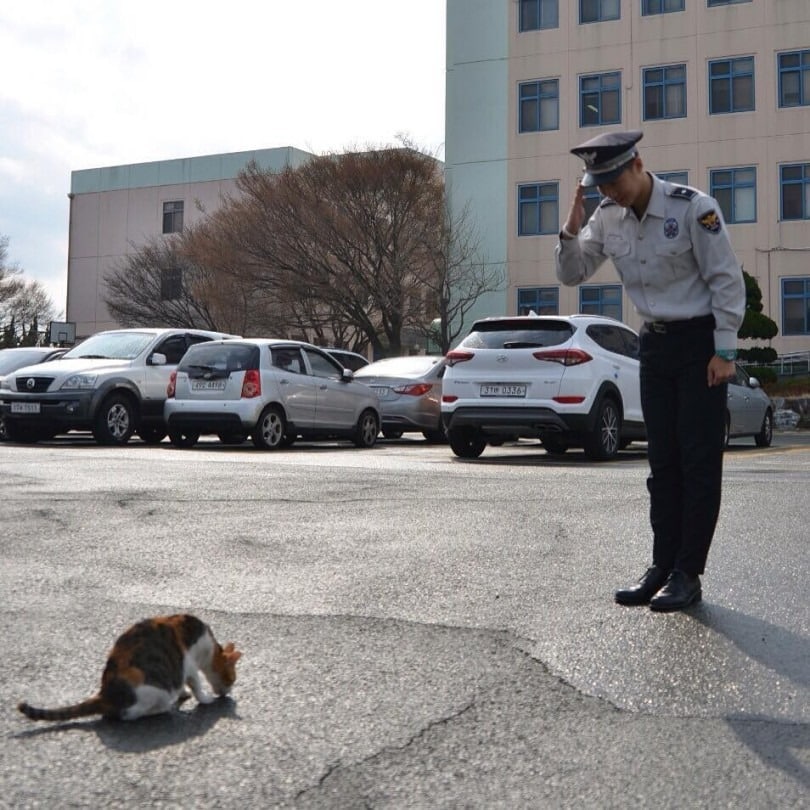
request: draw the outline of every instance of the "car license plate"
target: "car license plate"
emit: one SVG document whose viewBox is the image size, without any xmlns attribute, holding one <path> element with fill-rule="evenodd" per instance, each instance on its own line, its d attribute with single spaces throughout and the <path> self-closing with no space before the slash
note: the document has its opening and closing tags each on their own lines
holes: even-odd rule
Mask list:
<svg viewBox="0 0 810 810">
<path fill-rule="evenodd" d="M 11 413 L 30 414 L 40 414 L 40 403 L 36 402 L 31 403 L 25 402 L 11 402 Z"/>
<path fill-rule="evenodd" d="M 216 380 L 195 380 L 191 381 L 191 391 L 225 391 L 227 381 L 224 379 L 218 379 Z"/>
<path fill-rule="evenodd" d="M 527 385 L 523 384 L 507 384 L 502 383 L 498 384 L 481 384 L 480 397 L 511 397 L 526 398 Z"/>
<path fill-rule="evenodd" d="M 373 385 L 369 387 L 380 397 L 385 397 L 390 389 L 386 386 L 377 386 Z"/>
</svg>

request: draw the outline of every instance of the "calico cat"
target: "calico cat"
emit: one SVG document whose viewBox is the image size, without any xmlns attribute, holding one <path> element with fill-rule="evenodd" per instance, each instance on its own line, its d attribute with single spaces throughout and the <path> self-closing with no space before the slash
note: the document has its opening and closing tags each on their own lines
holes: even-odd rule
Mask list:
<svg viewBox="0 0 810 810">
<path fill-rule="evenodd" d="M 199 703 L 212 703 L 216 697 L 205 692 L 200 676 L 201 671 L 218 697 L 228 693 L 236 678 L 235 666 L 241 655 L 232 642 L 221 647 L 207 625 L 195 616 L 184 614 L 146 619 L 135 624 L 117 639 L 110 653 L 103 673 L 100 691 L 96 696 L 74 705 L 53 709 L 36 708 L 22 701 L 17 708 L 32 720 L 62 721 L 99 714 L 109 719 L 130 720 L 143 716 L 167 712 L 194 694 Z"/>
</svg>

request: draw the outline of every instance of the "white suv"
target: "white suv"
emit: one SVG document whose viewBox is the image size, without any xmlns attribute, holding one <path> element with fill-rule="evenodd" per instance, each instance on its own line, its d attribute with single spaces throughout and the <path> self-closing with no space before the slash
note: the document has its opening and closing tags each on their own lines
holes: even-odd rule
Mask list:
<svg viewBox="0 0 810 810">
<path fill-rule="evenodd" d="M 477 458 L 489 443 L 495 445 L 520 438 L 539 438 L 549 453 L 562 453 L 569 447 L 583 447 L 589 459 L 608 460 L 632 441 L 646 439 L 640 401 L 638 335 L 623 323 L 606 317 L 581 315 L 561 316 L 537 316 L 490 317 L 475 322 L 469 335 L 448 355 L 442 390 L 442 416 L 451 448 L 458 457 Z"/>
<path fill-rule="evenodd" d="M 167 435 L 162 411 L 170 374 L 190 346 L 197 343 L 232 336 L 223 333 L 193 329 L 171 328 L 115 329 L 97 333 L 73 348 L 58 360 L 18 369 L 3 380 L 0 392 L 0 408 L 9 440 L 28 443 L 46 439 L 71 430 L 91 430 L 98 444 L 125 445 L 135 431 L 147 443 L 157 443 Z"/>
</svg>

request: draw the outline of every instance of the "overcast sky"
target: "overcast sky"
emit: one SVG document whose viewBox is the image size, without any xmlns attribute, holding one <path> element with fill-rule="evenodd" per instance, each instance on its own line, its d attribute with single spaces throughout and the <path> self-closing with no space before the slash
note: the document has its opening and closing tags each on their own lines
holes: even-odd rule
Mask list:
<svg viewBox="0 0 810 810">
<path fill-rule="evenodd" d="M 217 3 L 198 0 L 30 0 L 21 2 L 0 2 L 0 234 L 9 237 L 8 259 L 22 268 L 25 278 L 44 283 L 60 315 L 65 316 L 70 175 L 73 170 L 201 155 L 288 146 L 319 153 L 355 147 L 393 145 L 399 134 L 443 157 L 445 69 L 445 0 L 260 0 Z"/>
</svg>

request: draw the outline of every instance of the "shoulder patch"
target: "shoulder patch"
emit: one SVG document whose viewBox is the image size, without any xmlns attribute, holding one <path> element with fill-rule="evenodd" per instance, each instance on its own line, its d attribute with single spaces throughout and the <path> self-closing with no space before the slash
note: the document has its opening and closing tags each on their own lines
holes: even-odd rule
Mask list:
<svg viewBox="0 0 810 810">
<path fill-rule="evenodd" d="M 697 191 L 686 186 L 674 185 L 668 193 L 671 197 L 680 199 L 691 200 L 697 195 Z"/>
<path fill-rule="evenodd" d="M 608 197 L 604 197 L 599 204 L 600 208 L 609 206 L 616 205 L 615 201 Z"/>
<path fill-rule="evenodd" d="M 721 223 L 721 219 L 713 209 L 698 217 L 698 224 L 707 231 L 714 234 L 720 232 L 722 226 Z"/>
</svg>

